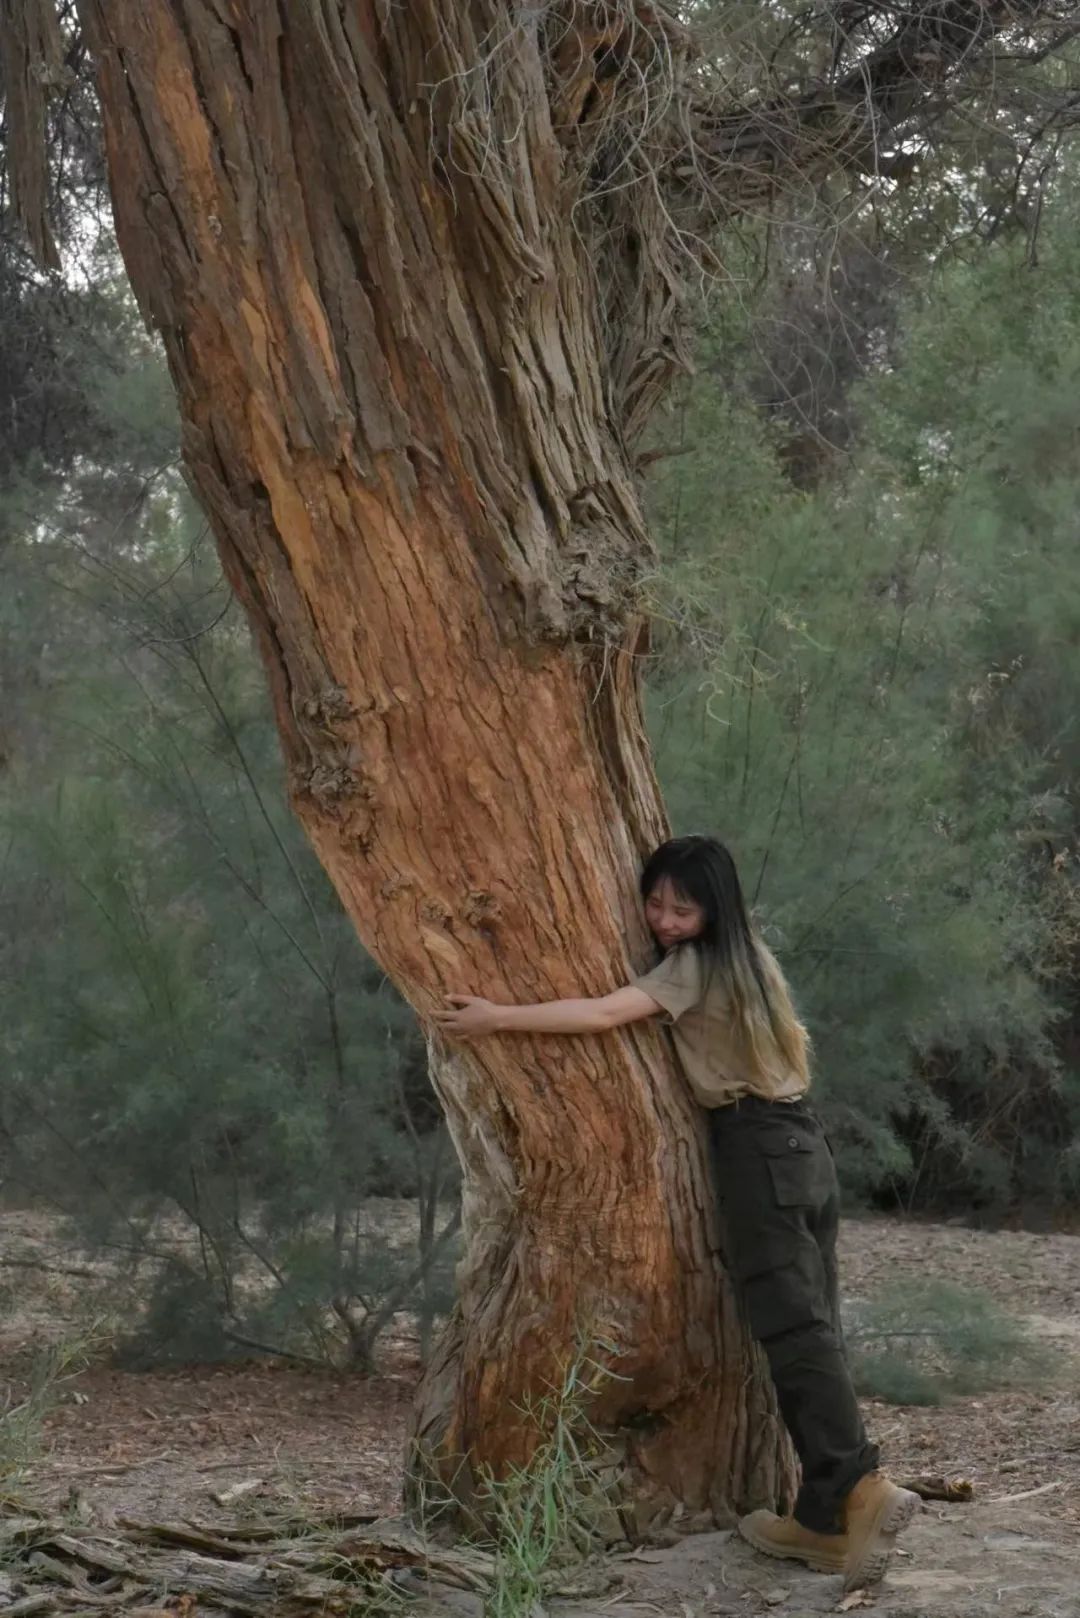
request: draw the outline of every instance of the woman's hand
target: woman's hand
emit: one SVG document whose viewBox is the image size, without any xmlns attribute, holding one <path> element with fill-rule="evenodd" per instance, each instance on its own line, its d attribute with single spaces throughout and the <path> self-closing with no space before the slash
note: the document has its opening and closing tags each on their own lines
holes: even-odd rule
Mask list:
<svg viewBox="0 0 1080 1618">
<path fill-rule="evenodd" d="M 483 998 L 465 995 L 451 995 L 447 997 L 451 1009 L 434 1012 L 432 1019 L 442 1031 L 451 1037 L 466 1039 L 482 1037 L 498 1031 L 500 1025 L 499 1019 L 502 1008 Z"/>
</svg>

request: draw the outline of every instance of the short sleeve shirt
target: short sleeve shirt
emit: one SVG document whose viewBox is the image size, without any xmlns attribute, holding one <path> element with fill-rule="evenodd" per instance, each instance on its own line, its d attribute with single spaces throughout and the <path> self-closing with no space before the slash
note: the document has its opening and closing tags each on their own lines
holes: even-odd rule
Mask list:
<svg viewBox="0 0 1080 1618">
<path fill-rule="evenodd" d="M 691 1089 L 699 1103 L 710 1108 L 725 1105 L 749 1094 L 772 1100 L 794 1099 L 804 1093 L 807 1085 L 799 1075 L 784 1065 L 778 1053 L 776 1067 L 761 1077 L 754 1073 L 744 1037 L 736 1024 L 727 993 L 716 977 L 705 986 L 705 962 L 693 942 L 674 946 L 651 971 L 633 980 L 633 985 L 654 999 L 666 1012 L 675 1047 Z M 766 951 L 768 967 L 780 971 Z"/>
</svg>

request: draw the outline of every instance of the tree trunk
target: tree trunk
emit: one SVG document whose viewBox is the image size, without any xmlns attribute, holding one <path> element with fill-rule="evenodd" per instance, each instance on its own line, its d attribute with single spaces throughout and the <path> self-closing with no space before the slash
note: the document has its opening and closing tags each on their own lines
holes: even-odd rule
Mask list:
<svg viewBox="0 0 1080 1618">
<path fill-rule="evenodd" d="M 266 661 L 296 809 L 367 947 L 422 1016 L 450 991 L 518 1000 L 607 992 L 647 960 L 633 873 L 666 826 L 638 707 L 636 582 L 651 559 L 631 468 L 633 436 L 677 357 L 674 281 L 665 271 L 647 186 L 627 203 L 611 170 L 621 124 L 596 132 L 668 25 L 648 6 L 520 7 L 508 0 L 158 0 L 79 0 L 97 65 L 119 239 L 137 297 L 164 341 L 182 412 L 185 461 Z M 433 1072 L 463 1165 L 466 1242 L 458 1311 L 419 1392 L 418 1464 L 440 1468 L 467 1497 L 479 1469 L 524 1460 L 533 1435 L 520 1406 L 557 1383 L 581 1333 L 613 1346 L 592 1419 L 610 1430 L 625 1489 L 646 1516 L 665 1503 L 723 1511 L 784 1496 L 791 1476 L 768 1385 L 719 1283 L 700 1127 L 659 1032 L 641 1028 L 593 1039 L 493 1039 L 470 1051 L 433 1049 Z"/>
</svg>

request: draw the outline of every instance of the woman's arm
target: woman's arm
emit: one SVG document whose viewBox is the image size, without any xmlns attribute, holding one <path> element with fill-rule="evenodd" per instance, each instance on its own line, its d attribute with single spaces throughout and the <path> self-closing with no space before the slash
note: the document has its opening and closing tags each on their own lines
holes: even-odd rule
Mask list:
<svg viewBox="0 0 1080 1618">
<path fill-rule="evenodd" d="M 474 996 L 454 995 L 448 997 L 452 1009 L 434 1013 L 433 1020 L 445 1033 L 457 1038 L 475 1038 L 494 1033 L 527 1032 L 558 1034 L 581 1034 L 601 1032 L 660 1013 L 663 1008 L 641 989 L 629 985 L 603 997 L 588 999 L 565 999 L 531 1005 L 499 1005 Z"/>
</svg>

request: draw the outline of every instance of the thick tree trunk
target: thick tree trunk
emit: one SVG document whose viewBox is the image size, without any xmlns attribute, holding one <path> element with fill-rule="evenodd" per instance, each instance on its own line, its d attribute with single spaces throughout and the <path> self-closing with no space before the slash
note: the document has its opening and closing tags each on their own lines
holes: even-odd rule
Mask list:
<svg viewBox="0 0 1080 1618">
<path fill-rule="evenodd" d="M 580 213 L 598 149 L 581 145 L 583 108 L 612 86 L 593 67 L 622 29 L 642 30 L 629 5 L 576 8 L 595 30 L 504 0 L 280 0 L 80 0 L 98 70 L 118 231 L 135 292 L 164 340 L 182 411 L 185 459 L 266 658 L 296 809 L 368 948 L 423 1015 L 449 990 L 528 1000 L 609 991 L 647 957 L 633 888 L 637 860 L 665 828 L 638 705 L 634 581 L 650 557 L 632 477 L 629 439 L 674 357 L 671 284 L 650 261 L 649 203 L 640 201 L 615 262 Z M 419 1395 L 418 1454 L 468 1493 L 477 1469 L 523 1459 L 531 1439 L 520 1405 L 557 1382 L 581 1331 L 614 1346 L 593 1418 L 611 1431 L 614 1456 L 645 1515 L 666 1502 L 719 1511 L 784 1496 L 790 1472 L 767 1384 L 719 1283 L 699 1125 L 656 1031 L 581 1040 L 493 1040 L 470 1052 L 435 1050 L 433 1068 L 465 1173 L 466 1252 L 458 1311 Z"/>
</svg>

